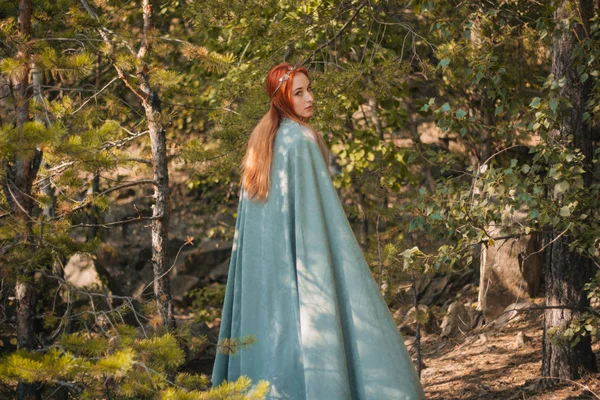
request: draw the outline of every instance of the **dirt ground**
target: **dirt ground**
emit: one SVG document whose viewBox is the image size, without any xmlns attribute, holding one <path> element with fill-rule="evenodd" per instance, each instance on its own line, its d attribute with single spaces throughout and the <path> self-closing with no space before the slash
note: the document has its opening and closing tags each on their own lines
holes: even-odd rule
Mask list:
<svg viewBox="0 0 600 400">
<path fill-rule="evenodd" d="M 540 311 L 529 315 L 524 315 L 517 321 L 510 322 L 503 327 L 484 327 L 456 338 L 443 339 L 436 335 L 426 336 L 422 342 L 423 369 L 421 377 L 428 399 L 441 399 L 445 400 L 460 399 L 546 400 L 571 399 L 600 399 L 600 375 L 588 376 L 576 382 L 568 382 L 543 390 L 536 389 L 541 373 L 541 359 L 543 316 Z M 597 358 L 600 353 L 600 348 L 597 344 L 594 348 Z M 414 356 L 415 350 L 412 346 L 410 351 Z"/>
</svg>

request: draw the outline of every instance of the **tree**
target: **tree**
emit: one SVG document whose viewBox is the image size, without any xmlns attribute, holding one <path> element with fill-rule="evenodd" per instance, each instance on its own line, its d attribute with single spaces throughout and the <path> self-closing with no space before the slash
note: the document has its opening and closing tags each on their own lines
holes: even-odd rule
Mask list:
<svg viewBox="0 0 600 400">
<path fill-rule="evenodd" d="M 153 183 L 155 188 L 154 195 L 155 203 L 153 207 L 152 222 L 152 258 L 154 273 L 154 293 L 158 312 L 163 320 L 163 324 L 170 329 L 175 329 L 175 320 L 168 276 L 167 253 L 168 228 L 169 220 L 169 186 L 165 130 L 161 119 L 161 102 L 157 89 L 150 84 L 151 72 L 145 60 L 150 57 L 153 25 L 152 26 L 153 8 L 150 0 L 143 0 L 142 5 L 143 25 L 141 46 L 136 54 L 130 46 L 129 48 L 136 60 L 137 67 L 136 74 L 138 82 L 138 89 L 131 84 L 121 68 L 113 62 L 117 75 L 140 100 L 145 111 L 151 144 L 152 153 Z M 102 26 L 97 30 L 107 46 L 112 47 L 111 42 L 106 32 Z M 99 20 L 98 15 L 85 0 L 81 0 L 84 7 L 95 19 Z"/>
<path fill-rule="evenodd" d="M 572 232 L 566 231 L 549 236 L 550 245 L 547 251 L 545 269 L 546 305 L 553 308 L 545 309 L 545 316 L 542 367 L 542 376 L 573 380 L 579 378 L 583 371 L 595 372 L 597 369 L 595 356 L 591 348 L 591 335 L 575 337 L 570 341 L 561 340 L 561 335 L 574 336 L 565 331 L 573 329 L 571 325 L 578 322 L 589 306 L 588 294 L 583 288 L 593 279 L 595 270 L 592 258 L 573 247 L 573 243 L 576 239 Z M 593 0 L 563 0 L 558 3 L 554 16 L 555 22 L 559 27 L 554 36 L 552 64 L 552 73 L 555 79 L 565 81 L 558 91 L 560 97 L 566 99 L 570 106 L 562 110 L 556 131 L 551 133 L 549 139 L 555 141 L 556 145 L 569 149 L 573 149 L 583 157 L 583 185 L 589 188 L 593 180 L 591 174 L 593 151 L 590 120 L 585 118 L 590 97 L 592 85 L 592 79 L 582 79 L 578 65 L 584 61 L 577 48 L 583 45 L 579 42 L 591 39 L 590 20 L 593 15 Z M 560 188 L 555 188 L 548 193 L 561 209 L 568 206 Z"/>
<path fill-rule="evenodd" d="M 34 222 L 32 214 L 33 206 L 32 187 L 42 160 L 42 152 L 34 142 L 33 146 L 14 154 L 10 161 L 3 163 L 5 178 L 1 184 L 11 211 L 15 215 L 20 227 L 16 245 L 26 252 L 36 246 L 32 226 Z M 29 82 L 29 78 L 31 66 L 30 53 L 27 42 L 30 36 L 32 11 L 32 0 L 20 0 L 18 19 L 17 23 L 19 40 L 14 60 L 18 63 L 18 72 L 12 74 L 12 87 L 15 98 L 15 105 L 16 109 L 14 123 L 18 135 L 17 140 L 24 140 L 20 137 L 26 134 L 27 124 L 30 119 L 29 112 L 29 103 L 32 91 Z M 34 318 L 36 311 L 37 296 L 34 284 L 34 271 L 31 264 L 27 263 L 27 267 L 22 270 L 15 285 L 15 295 L 17 303 L 17 333 L 18 347 L 25 350 L 34 350 L 37 346 L 35 334 Z M 36 385 L 20 381 L 18 389 L 18 395 L 20 399 L 39 399 L 40 395 Z"/>
</svg>

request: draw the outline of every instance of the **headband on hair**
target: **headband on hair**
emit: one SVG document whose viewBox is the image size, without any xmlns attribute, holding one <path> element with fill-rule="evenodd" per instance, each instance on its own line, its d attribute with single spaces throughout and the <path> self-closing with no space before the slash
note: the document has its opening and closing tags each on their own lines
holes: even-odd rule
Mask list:
<svg viewBox="0 0 600 400">
<path fill-rule="evenodd" d="M 276 93 L 280 88 L 283 84 L 285 82 L 288 80 L 291 74 L 296 68 L 295 66 L 290 66 L 289 65 L 288 70 L 280 79 L 279 77 L 279 84 L 275 90 L 274 91 L 271 97 L 274 97 Z"/>
</svg>

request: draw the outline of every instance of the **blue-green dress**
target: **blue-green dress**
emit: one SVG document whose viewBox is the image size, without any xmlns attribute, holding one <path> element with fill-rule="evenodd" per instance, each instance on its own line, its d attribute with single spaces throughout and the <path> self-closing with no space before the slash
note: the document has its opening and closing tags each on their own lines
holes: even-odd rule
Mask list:
<svg viewBox="0 0 600 400">
<path fill-rule="evenodd" d="M 256 382 L 267 379 L 271 385 L 268 399 L 313 400 L 395 400 L 424 398 L 422 388 L 402 339 L 375 282 L 354 235 L 333 185 L 317 143 L 305 127 L 289 119 L 283 119 L 276 135 L 268 201 L 262 204 L 248 199 L 242 187 L 238 210 L 219 338 L 239 338 L 250 334 L 256 336 L 256 343 L 234 355 L 217 354 L 212 376 L 213 387 L 219 385 L 223 380 L 234 381 L 243 374 Z"/>
</svg>

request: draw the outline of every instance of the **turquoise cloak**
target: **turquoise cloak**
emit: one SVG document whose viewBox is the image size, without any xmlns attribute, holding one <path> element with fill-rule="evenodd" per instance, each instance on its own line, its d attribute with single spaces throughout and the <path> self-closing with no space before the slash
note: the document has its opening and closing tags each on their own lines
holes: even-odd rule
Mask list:
<svg viewBox="0 0 600 400">
<path fill-rule="evenodd" d="M 271 383 L 268 399 L 313 400 L 384 400 L 423 399 L 424 394 L 408 353 L 387 306 L 382 297 L 347 219 L 316 141 L 305 127 L 289 119 L 283 119 L 276 135 L 268 200 L 262 204 L 249 199 L 242 188 L 240 197 L 219 336 L 219 340 L 254 335 L 258 342 L 232 356 L 217 353 L 212 376 L 213 387 L 219 385 L 223 380 L 234 381 L 242 375 L 249 376 L 255 385 L 261 379 Z"/>
</svg>

